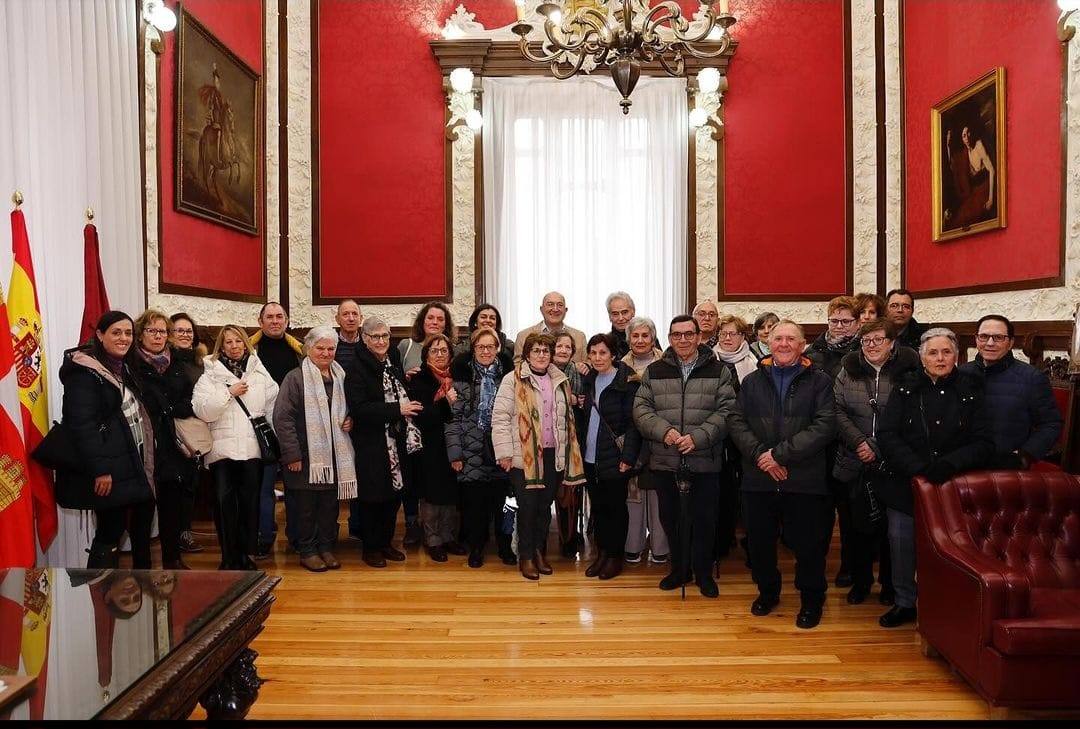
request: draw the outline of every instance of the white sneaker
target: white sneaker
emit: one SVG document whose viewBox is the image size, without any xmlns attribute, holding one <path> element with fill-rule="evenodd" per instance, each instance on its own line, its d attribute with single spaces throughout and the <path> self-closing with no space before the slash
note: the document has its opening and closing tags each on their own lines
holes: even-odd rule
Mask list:
<svg viewBox="0 0 1080 729">
<path fill-rule="evenodd" d="M 665 564 L 669 562 L 670 558 L 668 554 L 657 555 L 651 552 L 650 553 L 649 558 L 649 562 L 655 564 Z"/>
</svg>

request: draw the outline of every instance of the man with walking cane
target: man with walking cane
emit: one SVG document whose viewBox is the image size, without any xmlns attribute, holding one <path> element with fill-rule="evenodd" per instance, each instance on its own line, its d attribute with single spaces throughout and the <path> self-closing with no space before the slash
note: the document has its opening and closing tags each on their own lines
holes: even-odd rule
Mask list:
<svg viewBox="0 0 1080 729">
<path fill-rule="evenodd" d="M 727 429 L 726 419 L 733 406 L 735 395 L 729 372 L 709 348 L 699 344 L 699 325 L 691 316 L 679 315 L 670 322 L 668 338 L 670 345 L 661 358 L 646 369 L 634 402 L 634 420 L 642 437 L 650 442 L 649 471 L 658 495 L 661 521 L 672 542 L 672 570 L 659 584 L 660 589 L 673 591 L 694 579 L 704 597 L 716 598 L 720 592 L 711 574 L 719 501 L 718 486 Z M 680 520 L 680 505 L 693 510 Z M 682 496 L 678 496 L 680 480 L 687 485 Z"/>
</svg>

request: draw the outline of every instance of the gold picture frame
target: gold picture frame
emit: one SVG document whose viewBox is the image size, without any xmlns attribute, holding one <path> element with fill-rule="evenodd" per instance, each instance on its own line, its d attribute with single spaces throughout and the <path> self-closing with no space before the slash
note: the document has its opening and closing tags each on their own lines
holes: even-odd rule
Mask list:
<svg viewBox="0 0 1080 729">
<path fill-rule="evenodd" d="M 175 192 L 177 211 L 199 217 L 253 236 L 258 236 L 261 211 L 263 149 L 262 78 L 185 9 L 181 8 L 176 55 Z"/>
<path fill-rule="evenodd" d="M 999 66 L 931 108 L 931 153 L 933 242 L 943 242 L 1007 227 L 1006 164 L 1006 117 L 1005 68 Z"/>
</svg>

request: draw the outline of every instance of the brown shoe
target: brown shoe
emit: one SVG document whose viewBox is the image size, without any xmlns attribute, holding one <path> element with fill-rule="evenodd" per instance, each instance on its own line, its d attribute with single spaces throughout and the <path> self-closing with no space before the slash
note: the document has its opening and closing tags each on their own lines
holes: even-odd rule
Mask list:
<svg viewBox="0 0 1080 729">
<path fill-rule="evenodd" d="M 328 566 L 319 555 L 308 555 L 310 556 L 301 557 L 300 562 L 303 567 L 308 570 L 314 572 L 327 572 Z"/>
<path fill-rule="evenodd" d="M 525 559 L 519 559 L 519 569 L 523 577 L 529 580 L 539 580 L 540 575 L 533 560 Z"/>
<path fill-rule="evenodd" d="M 339 569 L 341 565 L 340 561 L 330 552 L 324 552 L 319 555 L 329 569 Z"/>
<path fill-rule="evenodd" d="M 609 580 L 621 574 L 623 567 L 623 560 L 621 556 L 619 557 L 610 557 L 606 559 L 599 573 L 599 580 Z"/>
<path fill-rule="evenodd" d="M 373 552 L 365 551 L 362 555 L 363 561 L 369 566 L 375 568 L 386 568 L 386 561 L 380 552 Z"/>
<path fill-rule="evenodd" d="M 541 550 L 537 549 L 534 558 L 534 563 L 538 572 L 545 575 L 549 575 L 553 573 L 553 569 L 552 567 Z"/>
<path fill-rule="evenodd" d="M 585 577 L 594 577 L 600 574 L 607 558 L 606 553 L 601 550 L 598 550 L 594 560 L 587 568 L 585 572 Z"/>
</svg>

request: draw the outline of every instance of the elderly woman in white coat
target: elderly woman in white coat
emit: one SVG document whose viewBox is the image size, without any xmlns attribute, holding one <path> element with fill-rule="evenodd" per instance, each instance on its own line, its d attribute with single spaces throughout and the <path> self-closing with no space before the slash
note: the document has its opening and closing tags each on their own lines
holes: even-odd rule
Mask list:
<svg viewBox="0 0 1080 729">
<path fill-rule="evenodd" d="M 208 423 L 213 440 L 213 447 L 206 460 L 211 472 L 213 483 L 215 524 L 222 554 L 219 569 L 254 569 L 255 565 L 249 556 L 257 551 L 259 494 L 263 466 L 260 449 L 251 421 L 239 403 L 241 399 L 252 417 L 268 417 L 273 413 L 278 386 L 252 349 L 243 330 L 238 325 L 226 325 L 220 330 L 211 355 L 204 360 L 204 372 L 194 387 L 192 405 L 195 415 Z"/>
</svg>

